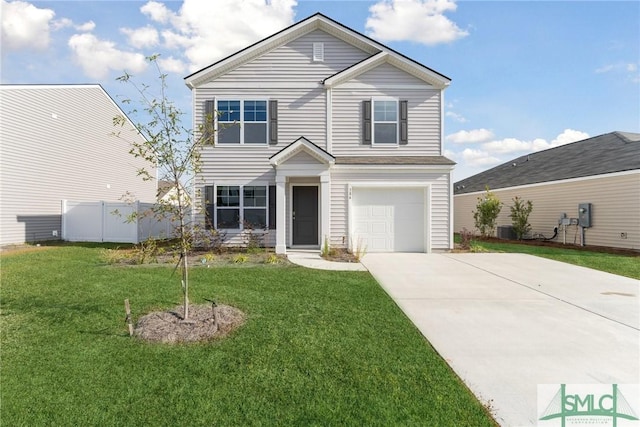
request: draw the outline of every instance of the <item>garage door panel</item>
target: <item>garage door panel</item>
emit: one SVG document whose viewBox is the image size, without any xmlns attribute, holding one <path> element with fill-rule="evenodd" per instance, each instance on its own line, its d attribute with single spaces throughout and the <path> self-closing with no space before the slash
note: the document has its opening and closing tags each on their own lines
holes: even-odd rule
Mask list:
<svg viewBox="0 0 640 427">
<path fill-rule="evenodd" d="M 425 226 L 425 212 L 424 189 L 420 188 L 354 188 L 352 206 L 354 214 L 354 233 L 361 245 L 366 247 L 368 252 L 424 252 L 425 248 L 424 236 Z"/>
</svg>

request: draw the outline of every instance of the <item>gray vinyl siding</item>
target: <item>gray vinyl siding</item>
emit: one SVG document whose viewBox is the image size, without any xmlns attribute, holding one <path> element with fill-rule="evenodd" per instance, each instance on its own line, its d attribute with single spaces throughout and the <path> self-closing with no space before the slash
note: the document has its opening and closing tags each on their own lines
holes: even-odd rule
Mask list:
<svg viewBox="0 0 640 427">
<path fill-rule="evenodd" d="M 369 54 L 321 30 L 315 30 L 237 68 L 215 80 L 216 84 L 254 82 L 258 81 L 267 83 L 280 82 L 289 83 L 294 82 L 318 82 L 370 56 Z M 313 42 L 324 42 L 324 62 L 313 62 Z"/>
<path fill-rule="evenodd" d="M 205 104 L 207 100 L 216 99 L 269 99 L 278 101 L 278 145 L 266 146 L 262 148 L 265 155 L 265 164 L 268 164 L 268 157 L 290 144 L 302 136 L 320 147 L 326 147 L 326 96 L 323 88 L 319 87 L 300 89 L 279 89 L 275 88 L 255 89 L 239 88 L 213 88 L 209 87 L 194 89 L 194 119 L 197 127 L 202 123 L 205 113 Z M 242 163 L 248 147 L 235 145 L 219 145 L 215 147 L 208 147 L 204 150 L 211 150 L 211 155 L 219 156 L 223 151 L 232 152 L 238 156 L 236 160 L 236 167 Z M 261 148 L 253 147 L 256 151 Z"/>
<path fill-rule="evenodd" d="M 534 234 L 539 233 L 550 238 L 561 214 L 566 213 L 569 218 L 578 218 L 578 203 L 592 203 L 592 227 L 585 230 L 585 245 L 613 247 L 640 250 L 640 171 L 628 174 L 617 174 L 563 182 L 559 181 L 546 184 L 492 190 L 504 204 L 498 220 L 498 225 L 511 225 L 509 216 L 512 199 L 516 196 L 533 202 L 533 210 L 529 219 Z M 472 193 L 454 196 L 454 231 L 459 232 L 464 227 L 470 230 L 474 229 L 472 212 L 476 207 L 477 199 L 483 193 Z M 578 227 L 571 226 L 567 228 L 566 244 L 580 244 L 580 235 Z M 555 242 L 563 242 L 563 234 L 560 230 Z M 626 233 L 627 239 L 621 238 L 621 233 Z"/>
<path fill-rule="evenodd" d="M 432 250 L 444 250 L 449 249 L 450 233 L 449 201 L 450 177 L 449 172 L 425 172 L 415 171 L 379 172 L 373 170 L 369 172 L 343 170 L 331 171 L 331 245 L 339 247 L 347 246 L 349 233 L 348 226 L 348 186 L 357 184 L 370 183 L 397 183 L 401 186 L 403 182 L 431 184 L 431 203 L 428 207 L 431 225 L 429 232 Z"/>
<path fill-rule="evenodd" d="M 154 202 L 156 194 L 156 180 L 144 182 L 135 172 L 144 164 L 129 154 L 130 144 L 115 137 L 112 119 L 122 113 L 105 92 L 97 85 L 80 86 L 0 86 L 1 172 L 0 196 L 1 210 L 0 244 L 54 239 L 53 230 L 61 236 L 61 203 L 62 199 L 82 201 L 118 201 L 127 191 L 143 202 Z M 126 126 L 123 131 L 134 138 L 139 138 L 131 126 Z"/>
<path fill-rule="evenodd" d="M 332 143 L 332 155 L 339 156 L 365 155 L 369 156 L 408 155 L 435 156 L 440 155 L 441 101 L 441 92 L 401 70 L 386 63 L 363 74 L 351 82 L 334 88 L 332 92 L 332 112 L 333 120 Z M 391 147 L 362 144 L 362 101 L 371 99 L 374 97 L 392 97 L 401 100 L 408 100 L 408 144 Z"/>
</svg>

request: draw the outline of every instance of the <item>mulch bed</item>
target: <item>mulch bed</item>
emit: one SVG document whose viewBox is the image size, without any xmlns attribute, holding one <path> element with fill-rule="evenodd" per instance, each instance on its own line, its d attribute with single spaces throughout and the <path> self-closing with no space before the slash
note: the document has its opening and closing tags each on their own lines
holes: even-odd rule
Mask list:
<svg viewBox="0 0 640 427">
<path fill-rule="evenodd" d="M 330 252 L 325 256 L 322 257 L 328 261 L 338 262 L 355 263 L 358 262 L 355 256 L 351 253 L 346 250 L 348 249 L 338 248 L 332 248 Z"/>
<path fill-rule="evenodd" d="M 476 236 L 472 240 L 479 241 L 484 241 L 494 243 L 508 243 L 544 247 L 551 247 L 561 249 L 571 249 L 581 251 L 605 253 L 633 256 L 640 256 L 640 251 L 630 249 L 594 246 L 590 245 L 582 246 L 570 244 L 562 244 L 561 242 L 545 240 L 524 240 L 520 241 L 500 239 L 495 237 L 481 238 Z"/>
<path fill-rule="evenodd" d="M 218 305 L 215 309 L 217 324 L 214 324 L 212 305 L 198 305 L 190 304 L 189 309 L 189 317 L 188 321 L 183 321 L 183 306 L 177 306 L 173 310 L 149 313 L 139 319 L 134 328 L 134 337 L 148 341 L 170 344 L 206 341 L 224 337 L 244 324 L 246 316 L 243 312 L 234 307 L 226 305 Z"/>
</svg>

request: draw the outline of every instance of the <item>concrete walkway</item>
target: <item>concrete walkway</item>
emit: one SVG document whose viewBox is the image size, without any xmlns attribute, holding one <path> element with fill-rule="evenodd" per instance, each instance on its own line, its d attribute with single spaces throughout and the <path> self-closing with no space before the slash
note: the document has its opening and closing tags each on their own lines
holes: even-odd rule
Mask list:
<svg viewBox="0 0 640 427">
<path fill-rule="evenodd" d="M 360 263 L 334 262 L 328 261 L 322 258 L 318 250 L 287 250 L 287 256 L 290 261 L 295 264 L 314 269 L 345 271 L 367 271 L 367 269 Z"/>
<path fill-rule="evenodd" d="M 483 403 L 491 402 L 497 422 L 505 426 L 537 426 L 541 411 L 537 400 L 537 384 L 640 384 L 640 281 L 528 255 L 491 253 L 487 254 L 367 254 L 362 262 L 434 347 Z"/>
</svg>

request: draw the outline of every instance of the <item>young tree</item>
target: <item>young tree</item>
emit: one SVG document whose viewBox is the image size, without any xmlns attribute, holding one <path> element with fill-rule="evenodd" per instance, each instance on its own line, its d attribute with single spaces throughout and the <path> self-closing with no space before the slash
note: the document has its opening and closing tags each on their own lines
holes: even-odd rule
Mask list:
<svg viewBox="0 0 640 427">
<path fill-rule="evenodd" d="M 188 191 L 201 167 L 200 156 L 201 148 L 211 140 L 213 117 L 208 117 L 205 124 L 196 132 L 183 126 L 181 121 L 184 114 L 167 98 L 167 75 L 162 73 L 157 62 L 158 55 L 147 57 L 148 62 L 157 69 L 159 82 L 158 93 L 153 95 L 151 86 L 136 83 L 130 74 L 126 73 L 116 79 L 121 82 L 132 85 L 140 97 L 141 112 L 134 108 L 129 115 L 144 114 L 149 122 L 136 124 L 137 131 L 144 135 L 144 143 L 134 138 L 129 138 L 121 131 L 114 133 L 131 144 L 130 154 L 137 158 L 141 158 L 157 167 L 159 180 L 168 181 L 176 190 L 168 200 L 158 200 L 152 212 L 158 218 L 170 218 L 176 223 L 175 236 L 178 241 L 180 256 L 178 263 L 180 268 L 184 307 L 183 320 L 189 319 L 189 291 L 188 254 L 191 244 L 190 209 L 195 208 Z M 140 168 L 137 174 L 144 180 L 157 179 L 148 169 Z M 120 115 L 113 119 L 114 125 L 122 127 L 126 124 L 127 118 Z M 128 99 L 124 103 L 130 104 L 132 100 Z"/>
<path fill-rule="evenodd" d="M 519 197 L 512 198 L 513 204 L 510 208 L 510 216 L 513 228 L 518 240 L 520 240 L 531 230 L 531 226 L 528 221 L 529 216 L 532 211 L 532 203 L 529 199 L 525 202 Z"/>
<path fill-rule="evenodd" d="M 473 212 L 473 217 L 475 221 L 475 226 L 480 232 L 483 237 L 493 236 L 495 231 L 497 218 L 502 208 L 502 204 L 497 196 L 490 191 L 487 185 L 484 197 L 478 197 L 478 202 L 476 206 L 476 211 Z"/>
</svg>

